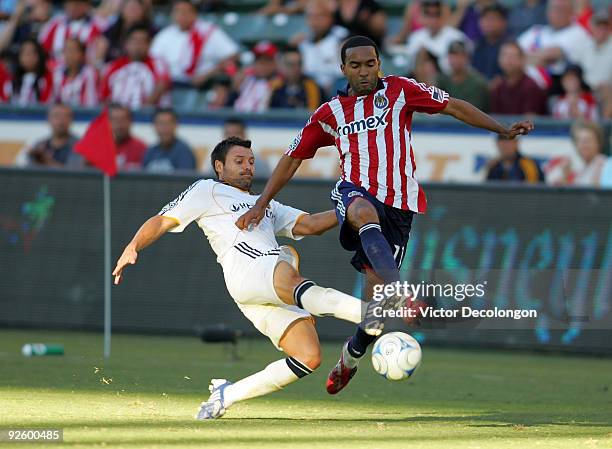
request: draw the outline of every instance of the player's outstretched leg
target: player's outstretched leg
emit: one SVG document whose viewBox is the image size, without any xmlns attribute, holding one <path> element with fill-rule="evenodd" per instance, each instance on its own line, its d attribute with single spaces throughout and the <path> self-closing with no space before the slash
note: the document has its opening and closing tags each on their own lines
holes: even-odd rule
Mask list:
<svg viewBox="0 0 612 449">
<path fill-rule="evenodd" d="M 380 301 L 371 301 L 367 306 L 364 318 L 357 327 L 355 334 L 347 340 L 343 346 L 339 360 L 328 376 L 326 387 L 329 394 L 336 394 L 349 384 L 349 382 L 356 373 L 360 359 L 365 355 L 368 347 L 382 332 L 384 325 L 384 319 L 381 312 L 383 310 L 396 310 L 405 305 L 408 298 L 394 295 L 386 297 Z M 373 285 L 381 283 L 380 279 L 373 270 L 366 270 L 366 295 L 371 296 L 373 289 Z"/>
<path fill-rule="evenodd" d="M 362 311 L 367 307 L 367 303 L 337 290 L 316 285 L 313 281 L 303 278 L 295 268 L 286 262 L 281 262 L 276 265 L 274 276 L 274 287 L 279 297 L 287 304 L 294 304 L 315 316 L 329 316 L 359 324 L 362 320 Z"/>
<path fill-rule="evenodd" d="M 313 324 L 310 319 L 295 320 L 287 330 L 279 342 L 279 345 L 289 357 L 271 363 L 263 370 L 232 384 L 224 379 L 212 379 L 210 388 L 211 394 L 208 400 L 202 404 L 196 418 L 200 420 L 216 419 L 224 415 L 227 409 L 234 403 L 274 392 L 279 390 L 314 371 L 320 364 L 321 359 L 319 341 Z"/>
</svg>

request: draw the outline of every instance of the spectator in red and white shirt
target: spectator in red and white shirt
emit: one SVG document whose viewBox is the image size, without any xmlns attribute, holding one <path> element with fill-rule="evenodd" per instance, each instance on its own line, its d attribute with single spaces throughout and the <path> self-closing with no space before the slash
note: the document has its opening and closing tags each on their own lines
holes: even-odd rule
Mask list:
<svg viewBox="0 0 612 449">
<path fill-rule="evenodd" d="M 127 34 L 130 29 L 137 25 L 144 25 L 154 31 L 154 27 L 151 20 L 152 8 L 152 4 L 147 0 L 125 0 L 121 5 L 121 9 L 114 19 L 111 20 L 108 27 L 96 42 L 96 60 L 102 62 L 109 62 L 125 55 L 124 51 Z"/>
<path fill-rule="evenodd" d="M 63 7 L 65 12 L 52 18 L 41 31 L 38 37 L 40 42 L 49 55 L 51 59 L 61 61 L 63 49 L 68 38 L 76 38 L 85 44 L 88 50 L 88 59 L 92 61 L 95 56 L 92 43 L 99 37 L 103 30 L 101 24 L 97 22 L 93 15 L 92 9 L 89 0 L 65 0 Z"/>
<path fill-rule="evenodd" d="M 131 128 L 133 120 L 132 113 L 130 109 L 119 104 L 111 104 L 109 107 L 109 118 L 116 146 L 116 157 L 117 165 L 119 170 L 138 170 L 142 168 L 142 161 L 147 149 L 146 144 L 141 140 L 133 136 L 131 132 Z"/>
<path fill-rule="evenodd" d="M 18 63 L 15 69 L 10 86 L 10 92 L 11 102 L 20 106 L 25 106 L 43 103 L 47 103 L 51 99 L 53 87 L 52 76 L 47 67 L 46 53 L 39 43 L 35 40 L 31 39 L 26 39 L 22 44 L 19 50 Z"/>
<path fill-rule="evenodd" d="M 596 101 L 583 79 L 583 70 L 578 66 L 574 65 L 568 67 L 561 78 L 561 85 L 563 93 L 555 102 L 553 106 L 553 114 L 555 118 L 567 120 L 572 119 L 581 119 L 593 121 L 597 121 L 599 115 Z"/>
<path fill-rule="evenodd" d="M 10 100 L 11 92 L 11 75 L 4 63 L 0 62 L 0 103 L 5 103 Z"/>
<path fill-rule="evenodd" d="M 237 97 L 233 105 L 234 109 L 241 112 L 261 112 L 267 110 L 269 106 L 271 96 L 275 88 L 280 87 L 282 81 L 278 72 L 276 57 L 278 50 L 274 44 L 263 40 L 252 49 L 255 56 L 255 61 L 252 67 L 246 68 L 243 79 L 237 79 Z"/>
<path fill-rule="evenodd" d="M 97 106 L 98 102 L 98 78 L 96 70 L 92 66 L 85 64 L 85 45 L 77 39 L 73 38 L 68 38 L 66 42 L 63 54 L 63 63 L 54 70 L 53 75 L 53 95 L 54 101 L 68 104 L 72 106 L 93 107 Z"/>
<path fill-rule="evenodd" d="M 149 105 L 168 106 L 170 101 L 168 93 L 170 85 L 170 78 L 168 69 L 164 61 L 149 55 L 151 37 L 149 27 L 141 26 L 135 26 L 128 33 L 125 47 L 126 55 L 109 64 L 104 73 L 101 85 L 101 100 L 122 104 L 134 109 Z"/>
<path fill-rule="evenodd" d="M 195 4 L 188 0 L 176 0 L 172 10 L 173 24 L 160 31 L 154 38 L 151 50 L 151 55 L 164 59 L 170 68 L 172 80 L 176 82 L 190 83 L 195 86 L 202 86 L 214 76 L 226 72 L 231 75 L 239 47 L 225 32 L 212 23 L 198 19 L 197 10 Z"/>
</svg>

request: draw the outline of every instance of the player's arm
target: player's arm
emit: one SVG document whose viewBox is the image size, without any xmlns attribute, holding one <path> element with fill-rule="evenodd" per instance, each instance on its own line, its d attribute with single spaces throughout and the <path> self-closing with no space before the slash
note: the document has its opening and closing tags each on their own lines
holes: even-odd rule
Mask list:
<svg viewBox="0 0 612 449">
<path fill-rule="evenodd" d="M 295 235 L 303 236 L 310 235 L 320 235 L 336 226 L 338 223 L 334 210 L 330 210 L 324 212 L 313 214 L 305 214 L 300 216 L 293 227 L 292 232 Z"/>
<path fill-rule="evenodd" d="M 527 120 L 514 123 L 509 129 L 498 122 L 492 117 L 466 101 L 454 98 L 450 98 L 446 106 L 440 113 L 449 115 L 467 124 L 494 132 L 511 139 L 519 135 L 527 134 L 534 129 L 533 123 Z"/>
<path fill-rule="evenodd" d="M 237 220 L 236 225 L 239 229 L 243 230 L 259 223 L 264 216 L 266 208 L 270 202 L 294 175 L 303 160 L 313 158 L 318 148 L 334 144 L 334 139 L 328 131 L 324 131 L 322 122 L 331 115 L 329 107 L 326 103 L 314 112 L 307 123 L 294 140 L 285 154 L 281 158 L 255 205 Z"/>
<path fill-rule="evenodd" d="M 140 228 L 125 248 L 122 254 L 118 260 L 115 268 L 112 274 L 114 277 L 114 283 L 117 284 L 121 283 L 123 269 L 128 265 L 132 265 L 136 263 L 138 252 L 156 241 L 164 234 L 179 224 L 176 220 L 162 215 L 157 215 L 148 219 Z"/>
<path fill-rule="evenodd" d="M 303 160 L 283 155 L 268 181 L 263 191 L 257 200 L 254 206 L 250 209 L 237 220 L 236 225 L 241 230 L 248 228 L 251 224 L 255 225 L 259 223 L 264 216 L 266 208 L 270 202 L 275 196 L 288 182 L 293 176 Z"/>
</svg>

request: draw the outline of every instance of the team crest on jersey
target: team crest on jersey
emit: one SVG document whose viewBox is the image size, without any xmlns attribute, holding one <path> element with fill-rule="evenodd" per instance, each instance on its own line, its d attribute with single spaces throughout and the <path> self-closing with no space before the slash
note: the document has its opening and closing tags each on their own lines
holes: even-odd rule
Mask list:
<svg viewBox="0 0 612 449">
<path fill-rule="evenodd" d="M 378 94 L 374 96 L 374 106 L 379 109 L 384 109 L 388 106 L 389 102 L 385 95 L 381 93 Z"/>
</svg>

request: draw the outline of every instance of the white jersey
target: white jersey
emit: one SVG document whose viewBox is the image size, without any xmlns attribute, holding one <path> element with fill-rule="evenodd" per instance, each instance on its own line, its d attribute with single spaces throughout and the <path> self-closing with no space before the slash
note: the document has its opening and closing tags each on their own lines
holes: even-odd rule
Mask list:
<svg viewBox="0 0 612 449">
<path fill-rule="evenodd" d="M 268 207 L 264 217 L 252 231 L 241 231 L 235 224 L 238 218 L 254 205 L 259 196 L 211 179 L 204 179 L 196 182 L 190 186 L 175 199 L 164 207 L 158 214 L 177 220 L 178 225 L 169 232 L 181 232 L 194 220 L 205 234 L 223 269 L 225 276 L 249 262 L 267 256 L 278 256 L 280 251 L 275 236 L 283 236 L 298 240 L 304 236 L 294 236 L 292 231 L 299 217 L 306 213 L 302 211 L 282 204 L 273 200 Z"/>
</svg>

